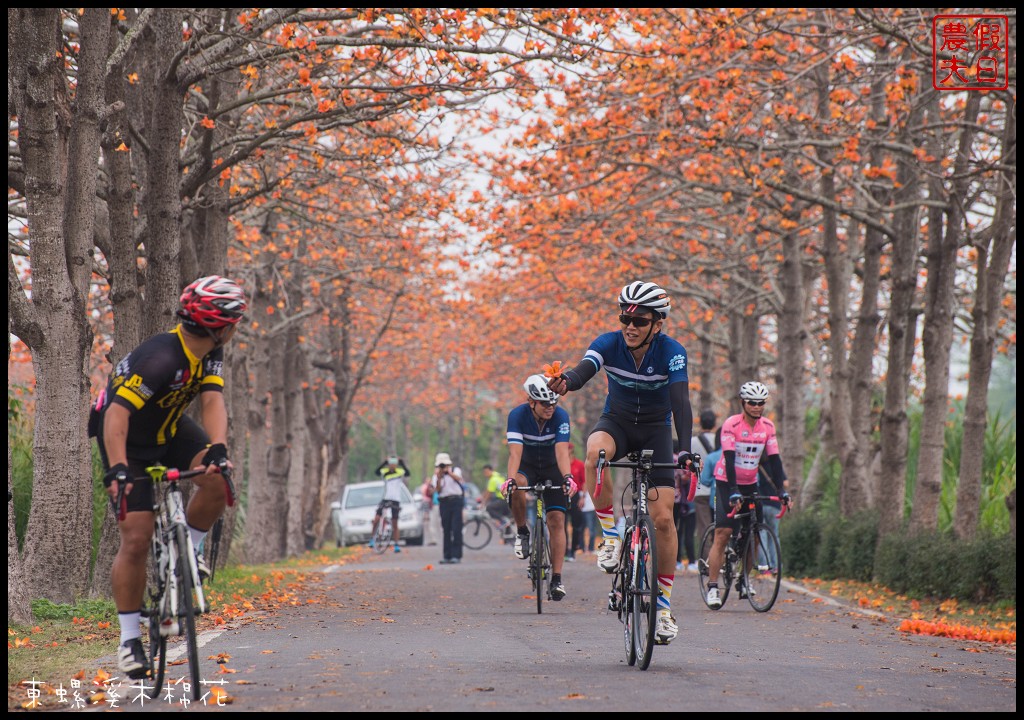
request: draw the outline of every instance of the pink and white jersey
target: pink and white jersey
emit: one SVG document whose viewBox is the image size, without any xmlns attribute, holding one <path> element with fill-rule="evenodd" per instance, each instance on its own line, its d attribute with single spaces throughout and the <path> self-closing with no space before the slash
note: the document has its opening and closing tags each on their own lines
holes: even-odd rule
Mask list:
<svg viewBox="0 0 1024 720">
<path fill-rule="evenodd" d="M 779 447 L 773 422 L 763 417 L 758 419 L 753 426 L 747 424 L 742 413 L 730 417 L 723 423 L 721 434 L 721 446 L 723 454 L 714 468 L 715 481 L 727 481 L 724 452 L 730 450 L 735 451 L 735 466 L 737 485 L 757 484 L 757 471 L 762 452 L 766 451 L 767 455 L 779 454 Z"/>
</svg>

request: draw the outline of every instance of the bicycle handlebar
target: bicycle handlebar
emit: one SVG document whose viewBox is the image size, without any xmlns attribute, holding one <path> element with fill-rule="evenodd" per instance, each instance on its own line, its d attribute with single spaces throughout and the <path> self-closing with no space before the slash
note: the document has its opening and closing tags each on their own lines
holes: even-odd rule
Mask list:
<svg viewBox="0 0 1024 720">
<path fill-rule="evenodd" d="M 520 486 L 514 482 L 509 489 L 509 499 L 511 499 L 512 494 L 518 491 L 541 492 L 551 489 L 562 489 L 564 493 L 568 496 L 568 483 L 554 484 L 549 479 L 532 485 Z"/>
<path fill-rule="evenodd" d="M 767 500 L 768 501 L 781 503 L 781 510 L 777 517 L 781 519 L 784 515 L 788 507 L 788 503 L 784 502 L 780 496 L 770 495 L 761 495 L 756 493 L 744 498 L 732 508 L 732 510 L 725 516 L 730 519 L 735 517 L 743 507 L 744 502 L 747 501 L 754 503 Z M 748 511 L 753 509 L 753 504 L 747 507 Z"/>
<path fill-rule="evenodd" d="M 162 481 L 175 483 L 179 480 L 186 479 L 206 474 L 206 468 L 198 468 L 184 471 L 159 465 L 146 467 L 147 475 L 131 478 L 127 483 L 119 483 L 118 492 L 116 501 L 112 500 L 113 509 L 119 522 L 125 520 L 127 515 L 127 499 L 125 495 L 127 484 L 145 480 L 151 480 L 156 483 Z M 218 471 L 223 477 L 226 483 L 227 505 L 233 507 L 235 498 L 234 487 L 231 478 L 232 470 L 224 460 L 218 467 Z"/>
</svg>

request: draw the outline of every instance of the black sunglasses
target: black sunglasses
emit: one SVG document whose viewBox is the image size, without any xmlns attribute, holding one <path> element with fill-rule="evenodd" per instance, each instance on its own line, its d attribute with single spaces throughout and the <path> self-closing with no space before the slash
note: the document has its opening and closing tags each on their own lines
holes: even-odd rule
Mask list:
<svg viewBox="0 0 1024 720">
<path fill-rule="evenodd" d="M 646 317 L 641 317 L 624 314 L 619 314 L 619 321 L 623 326 L 627 327 L 631 324 L 637 328 L 644 328 L 648 326 L 654 321 L 650 318 Z"/>
<path fill-rule="evenodd" d="M 766 401 L 746 401 L 747 404 L 753 406 L 764 406 L 766 403 Z"/>
<path fill-rule="evenodd" d="M 539 401 L 534 401 L 536 402 L 544 407 L 556 407 L 558 403 L 557 399 L 556 401 L 549 402 Z"/>
</svg>

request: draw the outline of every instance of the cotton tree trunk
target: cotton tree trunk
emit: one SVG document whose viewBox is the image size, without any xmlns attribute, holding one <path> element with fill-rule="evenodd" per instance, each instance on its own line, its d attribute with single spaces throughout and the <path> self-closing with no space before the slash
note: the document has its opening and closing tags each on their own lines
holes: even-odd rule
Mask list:
<svg viewBox="0 0 1024 720">
<path fill-rule="evenodd" d="M 154 97 L 151 108 L 148 143 L 147 186 L 145 191 L 146 241 L 148 267 L 146 284 L 147 322 L 143 333 L 147 337 L 175 326 L 175 316 L 182 287 L 179 264 L 180 260 L 182 207 L 179 190 L 181 181 L 180 150 L 183 122 L 183 89 L 177 80 L 177 66 L 167 64 L 181 52 L 184 10 L 163 8 L 156 11 L 151 24 L 155 37 L 154 48 L 155 56 L 166 60 L 157 66 Z"/>
<path fill-rule="evenodd" d="M 922 423 L 919 460 L 911 519 L 912 525 L 917 528 L 936 528 L 938 521 L 938 512 L 941 493 L 950 365 L 950 349 L 953 341 L 954 289 L 957 251 L 965 229 L 964 209 L 969 202 L 966 177 L 980 101 L 980 93 L 970 93 L 967 100 L 956 159 L 953 169 L 954 182 L 947 197 L 939 177 L 929 179 L 929 197 L 933 200 L 945 199 L 948 203 L 944 219 L 942 209 L 933 207 L 929 211 L 926 300 L 923 330 L 923 349 L 926 373 L 923 410 L 926 421 Z M 929 105 L 928 119 L 938 124 L 938 98 Z M 936 157 L 943 156 L 936 137 L 929 145 L 930 154 Z"/>
<path fill-rule="evenodd" d="M 1016 129 L 1015 118 L 1007 116 L 1002 146 L 1003 156 L 999 164 L 1004 169 L 996 178 L 997 185 L 993 190 L 998 198 L 991 233 L 991 240 L 981 240 L 975 244 L 977 284 L 972 315 L 973 327 L 970 349 L 968 388 L 963 430 L 963 438 L 957 495 L 957 532 L 962 538 L 971 539 L 977 534 L 982 488 L 982 464 L 987 415 L 988 389 L 992 366 L 993 353 L 1008 267 L 1015 249 L 1015 189 Z"/>
<path fill-rule="evenodd" d="M 9 67 L 9 105 L 18 118 L 18 140 L 23 166 L 32 278 L 31 301 L 22 286 L 9 251 L 8 276 L 10 330 L 31 349 L 36 380 L 33 497 L 24 543 L 24 566 L 29 595 L 69 603 L 86 591 L 91 557 L 92 494 L 89 442 L 85 432 L 89 398 L 86 363 L 92 340 L 85 314 L 95 219 L 94 204 L 104 61 L 110 21 L 104 10 L 86 10 L 80 19 L 81 49 L 74 107 L 69 109 L 60 28 L 61 15 L 56 9 L 22 9 L 9 12 L 9 26 L 19 28 L 13 39 L 13 65 Z"/>
<path fill-rule="evenodd" d="M 284 340 L 276 339 L 267 333 L 268 308 L 275 308 L 280 293 L 268 283 L 273 274 L 272 260 L 268 259 L 258 271 L 251 312 L 261 334 L 250 346 L 250 370 L 254 377 L 253 410 L 249 413 L 250 459 L 249 495 L 246 508 L 245 559 L 251 563 L 265 563 L 280 559 L 284 546 L 285 485 L 287 473 L 286 423 L 284 419 L 284 399 L 282 382 Z"/>
<path fill-rule="evenodd" d="M 894 202 L 902 208 L 895 213 L 892 220 L 894 230 L 891 243 L 890 298 L 887 330 L 889 338 L 882 415 L 880 421 L 881 473 L 873 477 L 875 498 L 886 498 L 878 504 L 881 530 L 885 534 L 898 531 L 903 525 L 907 483 L 906 472 L 909 438 L 907 407 L 910 374 L 915 350 L 917 317 L 915 303 L 918 268 L 920 221 L 920 208 L 916 203 L 920 194 L 924 168 L 910 155 L 897 157 L 897 187 L 894 193 Z M 920 123 L 922 102 L 916 102 L 900 138 L 901 144 L 912 147 L 918 143 L 918 137 L 911 134 Z"/>
<path fill-rule="evenodd" d="M 788 476 L 793 480 L 788 486 L 795 489 L 800 487 L 804 462 L 804 431 L 807 408 L 804 400 L 806 389 L 804 374 L 808 335 L 804 320 L 805 314 L 804 269 L 803 265 L 804 245 L 796 233 L 786 233 L 782 239 L 782 251 L 781 282 L 783 305 L 779 318 L 779 358 L 776 380 L 780 393 L 779 435 L 781 440 L 781 453 Z"/>
</svg>

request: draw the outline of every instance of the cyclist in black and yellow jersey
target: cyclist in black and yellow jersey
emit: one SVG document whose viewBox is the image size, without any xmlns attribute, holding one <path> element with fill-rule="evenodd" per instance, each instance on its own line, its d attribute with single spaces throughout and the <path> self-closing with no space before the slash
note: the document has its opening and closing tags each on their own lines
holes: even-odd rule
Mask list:
<svg viewBox="0 0 1024 720">
<path fill-rule="evenodd" d="M 385 511 L 390 512 L 392 524 L 392 535 L 394 543 L 394 553 L 400 553 L 399 538 L 400 533 L 399 528 L 400 504 L 402 499 L 401 486 L 406 484 L 405 478 L 411 477 L 411 473 L 401 458 L 394 455 L 389 457 L 377 468 L 376 473 L 384 482 L 382 498 L 376 509 L 372 524 L 370 547 L 374 547 L 377 528 Z"/>
<path fill-rule="evenodd" d="M 172 331 L 151 337 L 127 354 L 116 366 L 90 420 L 90 432 L 96 436 L 106 472 L 103 481 L 112 500 L 117 497 L 119 486 L 124 484 L 128 512 L 119 525 L 121 542 L 111 570 L 112 591 L 118 612 L 121 631 L 118 668 L 131 678 L 145 677 L 148 671 L 147 657 L 140 638 L 140 614 L 146 582 L 147 561 L 154 524 L 154 493 L 151 480 L 132 480 L 145 475 L 145 468 L 158 462 L 169 467 L 185 469 L 207 467 L 206 474 L 194 478 L 194 488 L 185 514 L 194 546 L 198 547 L 213 523 L 221 516 L 226 504 L 225 484 L 218 467 L 229 459 L 226 448 L 228 420 L 223 391 L 223 346 L 232 338 L 248 304 L 242 290 L 234 281 L 214 275 L 200 278 L 187 286 L 180 297 L 179 324 Z M 183 414 L 198 394 L 200 398 L 202 425 Z M 200 574 L 209 574 L 199 555 Z"/>
</svg>

